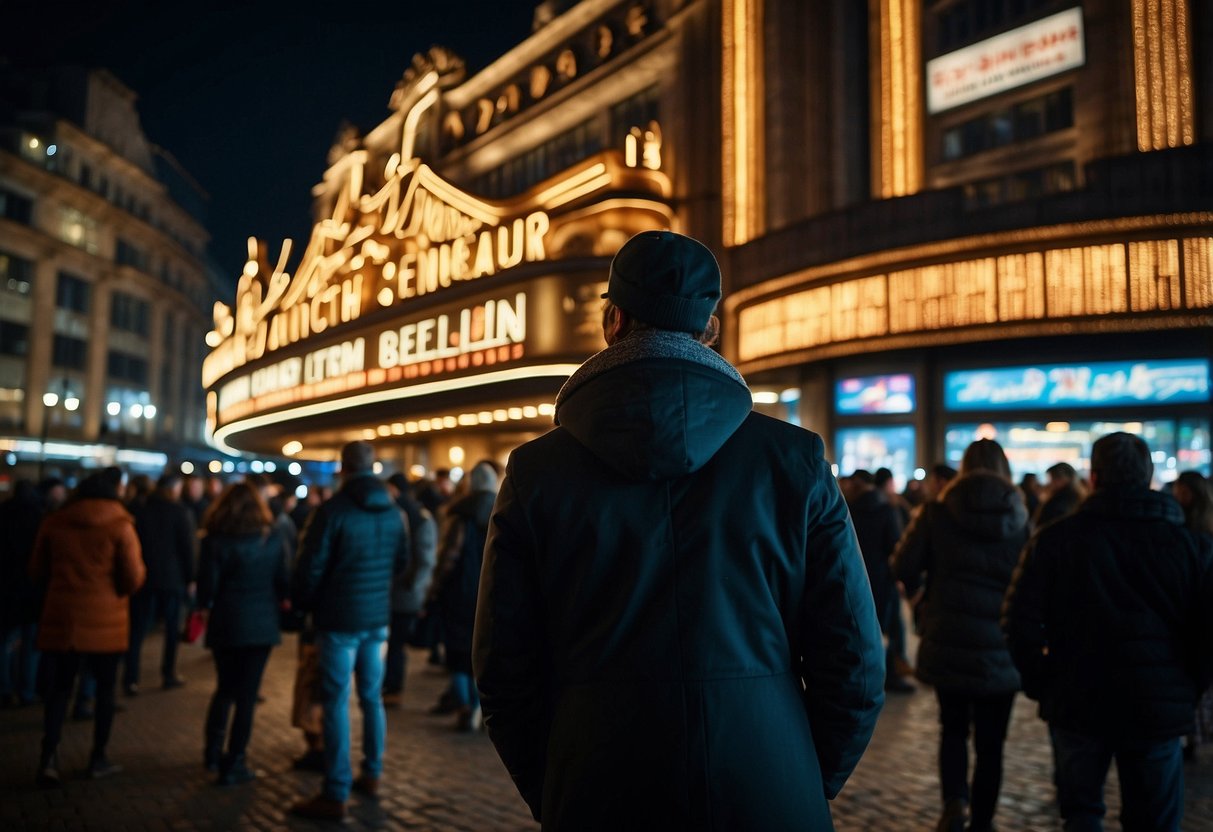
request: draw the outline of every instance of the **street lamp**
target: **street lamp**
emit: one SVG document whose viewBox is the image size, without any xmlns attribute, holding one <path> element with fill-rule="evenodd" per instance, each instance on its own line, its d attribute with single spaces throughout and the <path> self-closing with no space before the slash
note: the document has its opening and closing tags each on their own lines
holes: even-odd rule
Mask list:
<svg viewBox="0 0 1213 832">
<path fill-rule="evenodd" d="M 46 456 L 46 446 L 53 409 L 59 404 L 61 398 L 59 394 L 52 391 L 47 391 L 42 398 L 45 410 L 43 415 L 40 441 L 39 480 L 44 479 Z M 62 398 L 64 409 L 72 413 L 79 408 L 81 402 L 79 398 L 70 392 L 68 379 L 64 378 L 61 383 L 63 394 Z"/>
</svg>

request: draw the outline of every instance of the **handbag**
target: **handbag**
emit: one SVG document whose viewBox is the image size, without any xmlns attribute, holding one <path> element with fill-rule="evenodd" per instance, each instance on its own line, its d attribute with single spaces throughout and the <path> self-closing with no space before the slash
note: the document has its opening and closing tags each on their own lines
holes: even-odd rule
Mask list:
<svg viewBox="0 0 1213 832">
<path fill-rule="evenodd" d="M 205 611 L 198 609 L 190 611 L 186 621 L 183 634 L 183 640 L 188 644 L 194 644 L 201 636 L 206 628 L 206 620 Z"/>
</svg>

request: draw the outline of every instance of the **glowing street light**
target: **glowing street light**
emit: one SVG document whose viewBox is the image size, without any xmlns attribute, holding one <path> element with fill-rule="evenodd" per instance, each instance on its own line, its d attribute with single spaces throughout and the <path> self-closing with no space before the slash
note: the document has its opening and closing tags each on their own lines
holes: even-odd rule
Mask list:
<svg viewBox="0 0 1213 832">
<path fill-rule="evenodd" d="M 64 400 L 64 406 L 67 411 L 72 412 L 76 411 L 79 407 L 81 402 L 78 397 L 69 394 Z"/>
<path fill-rule="evenodd" d="M 121 413 L 122 407 L 121 403 L 117 401 L 110 401 L 106 407 L 106 411 L 109 416 L 114 417 L 118 416 Z"/>
<path fill-rule="evenodd" d="M 54 407 L 58 404 L 59 396 L 57 393 L 49 392 L 43 395 L 42 399 L 45 406 L 49 408 Z"/>
</svg>

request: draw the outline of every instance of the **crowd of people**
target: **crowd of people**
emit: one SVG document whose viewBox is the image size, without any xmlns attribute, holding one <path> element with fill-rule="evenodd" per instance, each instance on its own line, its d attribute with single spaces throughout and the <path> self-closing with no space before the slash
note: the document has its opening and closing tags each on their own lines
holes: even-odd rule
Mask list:
<svg viewBox="0 0 1213 832">
<path fill-rule="evenodd" d="M 1193 758 L 1199 745 L 1213 741 L 1213 691 L 1208 690 L 1211 656 L 1208 606 L 1213 600 L 1208 554 L 1213 537 L 1213 483 L 1197 471 L 1184 471 L 1162 491 L 1150 490 L 1153 470 L 1148 447 L 1140 438 L 1120 432 L 1096 441 L 1088 479 L 1064 461 L 1047 468 L 1045 485 L 1028 473 L 1016 486 L 1004 451 L 994 440 L 977 440 L 966 449 L 959 471 L 940 464 L 924 480 L 896 493 L 889 470 L 859 470 L 840 478 L 869 575 L 886 643 L 886 692 L 913 693 L 912 675 L 935 690 L 939 711 L 940 832 L 992 829 L 1003 773 L 1002 756 L 1015 696 L 1020 691 L 1038 702 L 1053 744 L 1058 802 L 1068 829 L 1097 829 L 1105 811 L 1103 787 L 1110 759 L 1117 761 L 1123 796 L 1125 829 L 1177 829 L 1183 804 L 1181 757 Z M 920 643 L 915 667 L 906 661 L 902 599 L 909 602 Z M 970 734 L 975 748 L 970 779 L 968 745 Z"/>
<path fill-rule="evenodd" d="M 446 468 L 417 483 L 397 473 L 384 482 L 373 475 L 373 447 L 362 441 L 345 447 L 339 489 L 313 488 L 303 501 L 262 473 L 230 481 L 166 472 L 156 481 L 110 468 L 88 474 L 71 488 L 61 480 L 20 481 L 0 507 L 3 573 L 3 654 L 0 661 L 0 694 L 4 708 L 44 704 L 43 738 L 35 781 L 48 788 L 62 783 L 59 747 L 65 719 L 92 720 L 94 735 L 86 774 L 97 779 L 122 770 L 106 753 L 121 690 L 128 699 L 140 696 L 142 643 L 157 621 L 164 623 L 159 679 L 164 691 L 187 684 L 177 670 L 178 645 L 196 626 L 214 659 L 216 686 L 202 724 L 202 763 L 221 786 L 242 783 L 256 778 L 247 756 L 263 671 L 284 630 L 299 633 L 299 657 L 292 720 L 303 732 L 307 748 L 294 767 L 326 774 L 320 794 L 294 808 L 304 817 L 341 818 L 351 789 L 375 795 L 385 739 L 384 707 L 399 707 L 405 686 L 407 645 L 425 646 L 451 673 L 451 687 L 430 713 L 455 714 L 458 731 L 478 731 L 481 717 L 471 667 L 471 641 L 484 539 L 500 471 L 495 461 L 481 460 L 457 485 Z M 365 720 L 360 777 L 352 777 L 347 709 L 353 679 Z"/>
<path fill-rule="evenodd" d="M 554 429 L 515 450 L 506 469 L 483 459 L 456 486 L 443 473 L 421 485 L 375 477 L 372 445 L 352 441 L 341 450 L 341 487 L 295 506 L 259 475 L 212 490 L 168 472 L 155 484 L 136 478 L 120 501 L 121 471 L 92 473 L 68 493 L 62 483 L 19 484 L 3 511 L 5 697 L 46 704 L 38 782 L 59 785 L 58 745 L 73 689 L 93 711 L 92 777 L 118 770 L 107 756 L 120 662 L 127 696 L 139 695 L 138 652 L 152 617 L 168 616 L 160 678 L 166 690 L 181 686 L 174 659 L 182 608 L 204 621 L 218 682 L 202 728 L 202 762 L 224 786 L 255 777 L 247 759 L 261 675 L 283 629 L 300 631 L 293 718 L 307 745 L 295 766 L 324 773 L 319 793 L 291 808 L 306 818 L 341 820 L 352 791 L 374 798 L 382 775 L 386 707 L 399 704 L 406 682 L 405 645 L 442 646 L 452 685 L 432 710 L 455 715 L 458 731 L 485 728 L 533 817 L 551 830 L 612 830 L 633 828 L 832 829 L 829 801 L 845 786 L 871 739 L 886 694 L 914 695 L 916 680 L 933 688 L 939 709 L 940 832 L 993 830 L 1003 774 L 1002 752 L 1017 693 L 1033 698 L 1049 728 L 1058 805 L 1068 830 L 1101 830 L 1107 770 L 1118 763 L 1124 829 L 1175 831 L 1183 809 L 1183 753 L 1207 737 L 1213 653 L 1213 490 L 1201 474 L 1185 471 L 1166 492 L 1155 490 L 1151 451 L 1139 436 L 1115 432 L 1094 441 L 1085 479 L 1068 463 L 1051 466 L 1045 487 L 1028 479 L 1016 486 L 1003 447 L 986 438 L 967 447 L 957 471 L 940 464 L 900 495 L 889 471 L 856 471 L 836 482 L 818 435 L 757 412 L 746 381 L 711 347 L 719 333 L 720 268 L 705 245 L 673 232 L 651 231 L 633 236 L 612 260 L 602 322 L 606 346 L 572 374 L 556 399 Z M 349 723 L 350 696 L 356 696 L 363 716 L 362 759 L 355 777 Z M 919 638 L 916 660 L 909 662 L 905 605 Z"/>
</svg>

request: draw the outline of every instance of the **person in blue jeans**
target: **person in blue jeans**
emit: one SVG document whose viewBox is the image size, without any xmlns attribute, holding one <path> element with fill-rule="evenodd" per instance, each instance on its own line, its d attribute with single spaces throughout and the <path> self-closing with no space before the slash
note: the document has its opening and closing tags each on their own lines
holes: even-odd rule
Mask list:
<svg viewBox="0 0 1213 832">
<path fill-rule="evenodd" d="M 323 719 L 325 778 L 321 793 L 292 807 L 292 814 L 315 819 L 340 820 L 344 817 L 351 789 L 371 798 L 377 795 L 385 743 L 386 724 L 381 693 L 384 672 L 382 654 L 391 617 L 391 591 L 394 578 L 406 570 L 409 550 L 406 521 L 384 484 L 373 476 L 374 454 L 371 444 L 359 440 L 343 446 L 341 458 L 342 486 L 335 495 L 312 513 L 303 530 L 298 564 L 292 583 L 292 606 L 312 615 L 316 629 Z M 352 674 L 363 718 L 363 756 L 360 776 L 353 778 L 348 710 Z"/>
<path fill-rule="evenodd" d="M 1027 696 L 1038 701 L 1054 742 L 1059 807 L 1067 831 L 1103 830 L 1105 780 L 1112 759 L 1116 760 L 1121 792 L 1121 820 L 1124 830 L 1179 831 L 1184 803 L 1181 738 L 1192 729 L 1196 700 L 1213 678 L 1213 539 L 1185 528 L 1183 511 L 1173 497 L 1151 489 L 1153 464 L 1149 448 L 1139 436 L 1117 432 L 1098 439 L 1092 447 L 1090 479 L 1094 491 L 1073 512 L 1040 529 L 1026 547 L 1005 601 L 1002 626 Z"/>
</svg>

